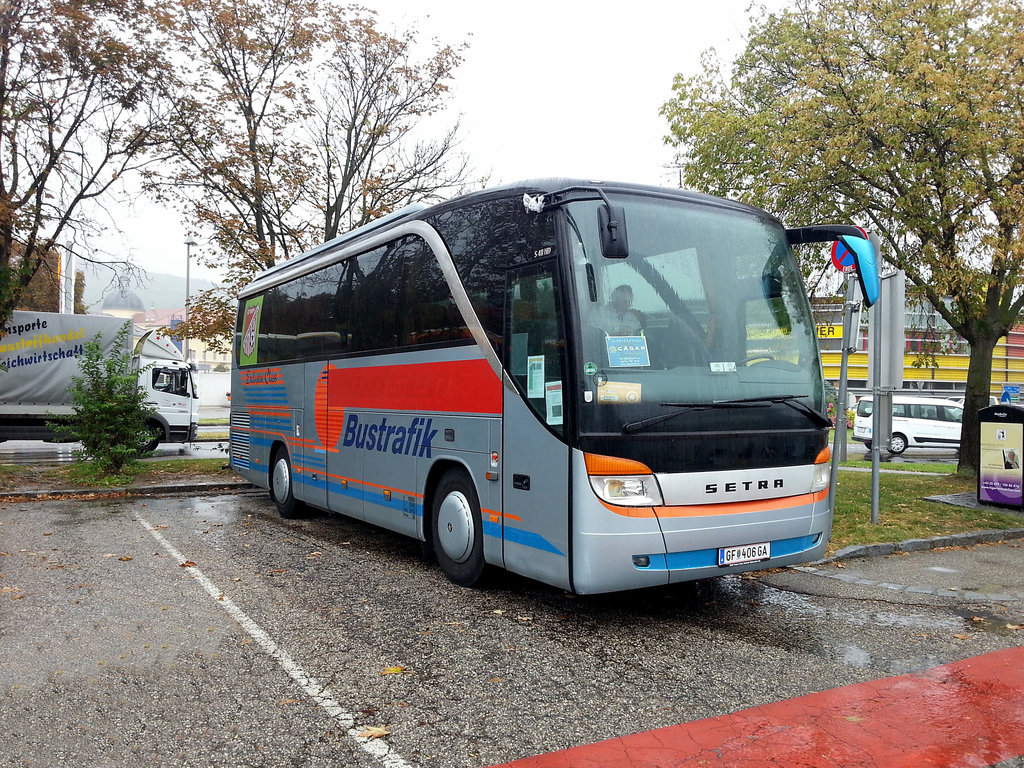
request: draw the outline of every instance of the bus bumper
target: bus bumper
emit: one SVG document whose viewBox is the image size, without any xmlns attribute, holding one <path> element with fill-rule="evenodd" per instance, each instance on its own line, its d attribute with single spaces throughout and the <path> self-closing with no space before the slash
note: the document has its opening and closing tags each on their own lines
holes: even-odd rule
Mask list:
<svg viewBox="0 0 1024 768">
<path fill-rule="evenodd" d="M 595 497 L 585 476 L 574 491 L 573 591 L 583 594 L 647 587 L 710 578 L 742 572 L 795 565 L 823 558 L 833 524 L 827 489 L 817 493 L 739 505 L 721 504 L 709 512 L 709 505 L 650 507 L 614 507 Z"/>
</svg>

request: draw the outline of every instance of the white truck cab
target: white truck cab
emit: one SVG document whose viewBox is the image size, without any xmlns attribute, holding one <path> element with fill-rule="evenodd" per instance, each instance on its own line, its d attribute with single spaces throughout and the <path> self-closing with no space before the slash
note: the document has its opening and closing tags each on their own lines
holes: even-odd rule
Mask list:
<svg viewBox="0 0 1024 768">
<path fill-rule="evenodd" d="M 196 439 L 198 424 L 198 406 L 199 400 L 193 369 L 185 362 L 181 353 L 170 339 L 150 330 L 137 341 L 134 351 L 134 362 L 139 372 L 139 386 L 146 391 L 149 403 L 154 406 L 155 412 L 148 423 L 153 438 L 146 446 L 146 450 L 153 450 L 161 442 L 187 442 Z"/>
</svg>

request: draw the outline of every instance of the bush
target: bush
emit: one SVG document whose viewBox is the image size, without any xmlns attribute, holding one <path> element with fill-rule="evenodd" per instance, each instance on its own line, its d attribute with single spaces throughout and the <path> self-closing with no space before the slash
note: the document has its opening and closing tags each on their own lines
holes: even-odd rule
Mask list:
<svg viewBox="0 0 1024 768">
<path fill-rule="evenodd" d="M 100 344 L 100 336 L 84 345 L 84 354 L 78 359 L 82 376 L 73 376 L 70 390 L 75 414 L 64 423 L 50 425 L 55 432 L 81 443 L 82 448 L 75 452 L 76 457 L 90 462 L 99 475 L 117 475 L 132 466 L 151 437 L 145 424 L 153 409 L 146 403 L 146 393 L 138 387 L 138 372 L 132 368 L 132 356 L 127 347 L 130 326 L 127 322 L 117 334 L 115 348 L 108 358 L 103 356 Z"/>
</svg>

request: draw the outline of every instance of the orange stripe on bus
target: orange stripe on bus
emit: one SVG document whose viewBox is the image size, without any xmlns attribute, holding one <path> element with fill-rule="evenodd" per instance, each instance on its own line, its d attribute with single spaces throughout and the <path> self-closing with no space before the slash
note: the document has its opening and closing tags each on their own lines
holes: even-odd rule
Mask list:
<svg viewBox="0 0 1024 768">
<path fill-rule="evenodd" d="M 652 507 L 632 507 L 618 506 L 599 500 L 608 509 L 618 515 L 629 517 L 696 517 L 741 514 L 790 508 L 812 504 L 827 499 L 828 489 L 819 492 L 787 497 L 715 504 L 680 505 Z"/>
</svg>

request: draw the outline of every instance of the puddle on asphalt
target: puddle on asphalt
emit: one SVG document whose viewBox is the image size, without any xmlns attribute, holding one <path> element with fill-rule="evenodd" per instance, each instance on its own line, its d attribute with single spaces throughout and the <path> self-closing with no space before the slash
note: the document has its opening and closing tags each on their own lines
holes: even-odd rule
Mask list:
<svg viewBox="0 0 1024 768">
<path fill-rule="evenodd" d="M 839 657 L 846 664 L 859 668 L 866 668 L 870 666 L 872 658 L 868 652 L 861 648 L 855 645 L 843 645 L 838 647 Z"/>
</svg>

